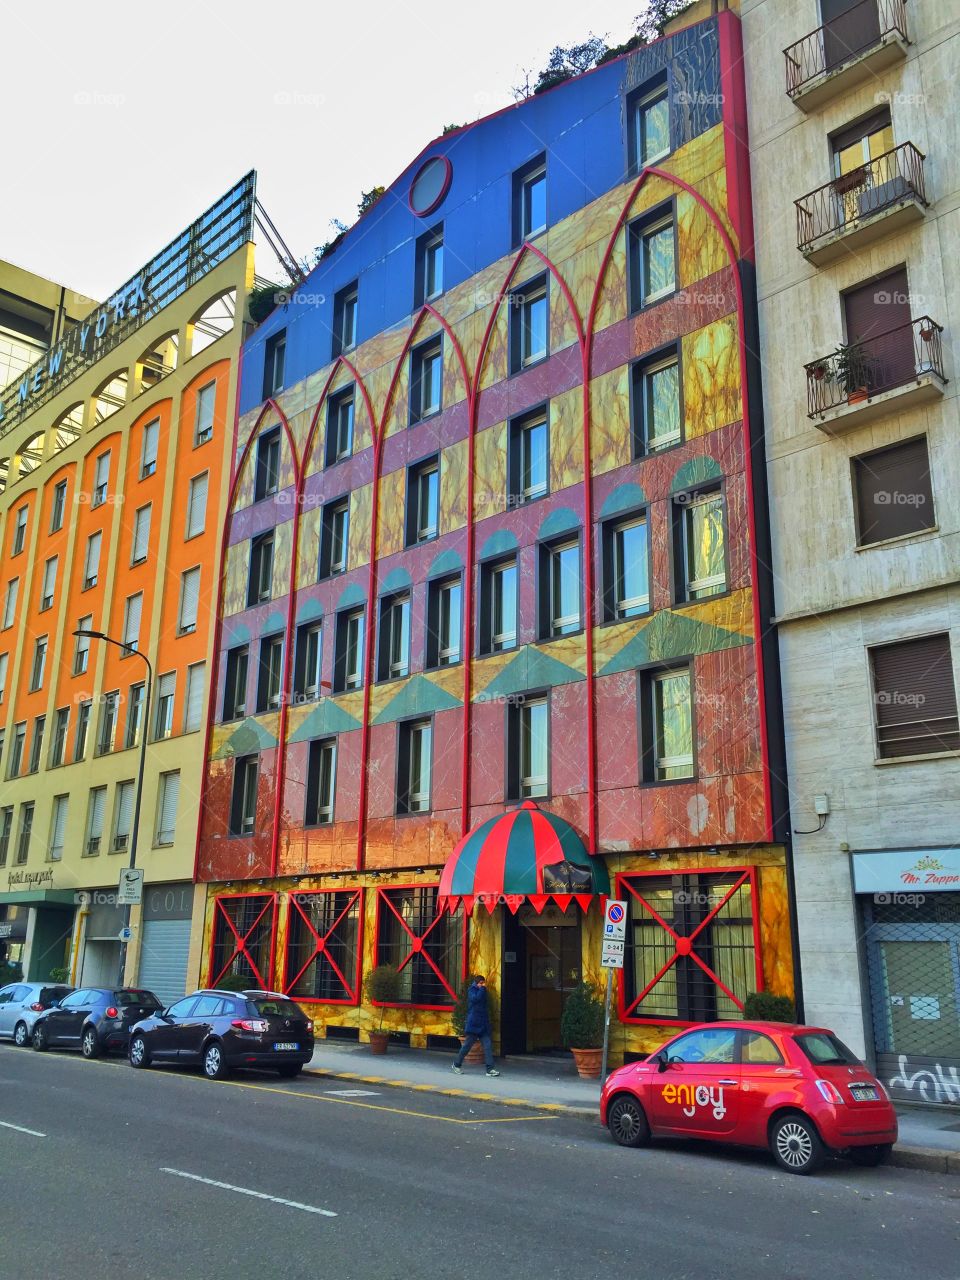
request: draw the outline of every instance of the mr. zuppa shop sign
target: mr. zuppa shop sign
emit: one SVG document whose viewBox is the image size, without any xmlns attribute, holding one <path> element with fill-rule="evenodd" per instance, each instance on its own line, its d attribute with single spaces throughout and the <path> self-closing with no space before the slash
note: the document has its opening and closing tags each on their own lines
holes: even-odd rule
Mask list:
<svg viewBox="0 0 960 1280">
<path fill-rule="evenodd" d="M 960 847 L 942 849 L 864 852 L 853 853 L 852 859 L 855 890 L 858 894 L 887 895 L 907 891 L 930 892 L 960 892 Z"/>
</svg>

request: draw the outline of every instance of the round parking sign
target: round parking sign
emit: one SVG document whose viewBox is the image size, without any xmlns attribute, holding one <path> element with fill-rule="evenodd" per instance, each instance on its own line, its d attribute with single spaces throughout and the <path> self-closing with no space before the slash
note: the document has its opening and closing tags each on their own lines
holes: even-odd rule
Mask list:
<svg viewBox="0 0 960 1280">
<path fill-rule="evenodd" d="M 618 902 L 611 905 L 609 912 L 609 920 L 615 923 L 620 923 L 624 918 L 624 909 Z"/>
</svg>

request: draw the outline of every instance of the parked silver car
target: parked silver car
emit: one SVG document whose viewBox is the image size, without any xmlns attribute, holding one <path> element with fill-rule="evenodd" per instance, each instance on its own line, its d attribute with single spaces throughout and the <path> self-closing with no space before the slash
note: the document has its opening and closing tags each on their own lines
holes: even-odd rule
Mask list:
<svg viewBox="0 0 960 1280">
<path fill-rule="evenodd" d="M 68 985 L 36 982 L 22 982 L 9 984 L 0 989 L 0 1039 L 12 1038 L 17 1047 L 27 1047 L 30 1043 L 34 1024 L 39 1015 L 69 994 L 74 989 Z"/>
</svg>

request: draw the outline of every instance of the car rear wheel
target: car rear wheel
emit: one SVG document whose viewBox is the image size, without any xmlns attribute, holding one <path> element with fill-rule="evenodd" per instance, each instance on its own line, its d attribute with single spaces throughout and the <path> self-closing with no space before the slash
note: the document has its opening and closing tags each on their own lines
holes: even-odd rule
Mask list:
<svg viewBox="0 0 960 1280">
<path fill-rule="evenodd" d="M 44 1051 L 48 1049 L 49 1045 L 47 1033 L 42 1023 L 35 1025 L 32 1036 L 32 1046 L 35 1051 Z"/>
<path fill-rule="evenodd" d="M 608 1109 L 607 1124 L 612 1137 L 620 1145 L 628 1147 L 638 1147 L 646 1144 L 650 1138 L 649 1127 L 642 1107 L 636 1099 L 629 1095 L 620 1095 L 613 1100 Z"/>
<path fill-rule="evenodd" d="M 223 1053 L 222 1046 L 219 1042 L 213 1041 L 205 1049 L 203 1055 L 203 1068 L 204 1074 L 208 1079 L 217 1080 L 225 1078 L 229 1072 Z"/>
<path fill-rule="evenodd" d="M 30 1039 L 30 1035 L 26 1023 L 19 1021 L 15 1027 L 13 1037 L 14 1044 L 18 1047 L 26 1047 Z"/>
<path fill-rule="evenodd" d="M 861 1167 L 876 1167 L 886 1163 L 889 1159 L 893 1149 L 893 1144 L 879 1144 L 853 1148 L 848 1153 L 853 1163 Z"/>
<path fill-rule="evenodd" d="M 99 1056 L 101 1051 L 98 1037 L 95 1028 L 88 1027 L 84 1029 L 81 1039 L 81 1048 L 82 1054 L 86 1059 L 91 1059 Z"/>
<path fill-rule="evenodd" d="M 150 1064 L 150 1057 L 148 1048 L 142 1035 L 135 1035 L 131 1041 L 129 1046 L 128 1055 L 130 1063 L 134 1068 L 147 1068 Z"/>
<path fill-rule="evenodd" d="M 826 1156 L 826 1149 L 812 1121 L 800 1113 L 790 1113 L 776 1120 L 770 1133 L 770 1149 L 777 1163 L 788 1172 L 800 1175 L 807 1175 L 813 1173 L 822 1166 Z"/>
<path fill-rule="evenodd" d="M 289 1079 L 295 1078 L 301 1074 L 302 1066 L 300 1063 L 295 1065 L 285 1065 L 277 1068 L 279 1077 Z"/>
</svg>

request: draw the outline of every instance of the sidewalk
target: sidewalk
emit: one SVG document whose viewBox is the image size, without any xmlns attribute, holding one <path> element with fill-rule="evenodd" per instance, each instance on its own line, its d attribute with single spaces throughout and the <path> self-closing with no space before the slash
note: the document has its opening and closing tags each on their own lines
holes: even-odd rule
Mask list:
<svg viewBox="0 0 960 1280">
<path fill-rule="evenodd" d="M 391 1046 L 386 1056 L 373 1055 L 366 1045 L 318 1041 L 307 1072 L 364 1084 L 405 1087 L 421 1091 L 564 1113 L 598 1121 L 600 1081 L 581 1080 L 570 1057 L 501 1058 L 497 1064 L 503 1075 L 495 1079 L 485 1077 L 483 1065 L 465 1065 L 459 1078 L 450 1069 L 454 1054 Z M 960 1176 L 960 1112 L 955 1109 L 898 1107 L 900 1137 L 891 1164 Z"/>
</svg>

